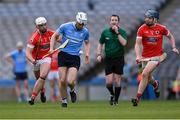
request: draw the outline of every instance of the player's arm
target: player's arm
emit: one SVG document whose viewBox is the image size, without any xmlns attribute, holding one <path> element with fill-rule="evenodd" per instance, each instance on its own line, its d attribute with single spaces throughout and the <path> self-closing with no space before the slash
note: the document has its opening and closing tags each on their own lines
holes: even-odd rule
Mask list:
<svg viewBox="0 0 180 120">
<path fill-rule="evenodd" d="M 137 62 L 141 62 L 140 61 L 142 57 L 142 37 L 138 37 L 137 36 L 135 45 L 134 49 L 136 54 L 136 58 Z"/>
<path fill-rule="evenodd" d="M 97 57 L 97 61 L 100 62 L 101 62 L 102 58 L 102 51 L 104 46 L 105 40 L 105 38 L 104 31 L 103 31 L 99 40 L 99 42 L 97 48 L 97 53 L 96 51 Z"/>
<path fill-rule="evenodd" d="M 115 25 L 112 27 L 112 28 L 118 36 L 118 39 L 120 43 L 124 46 L 128 43 L 127 42 L 125 38 L 121 35 L 119 31 L 119 27 Z M 125 34 L 126 34 L 126 33 L 125 32 Z"/>
<path fill-rule="evenodd" d="M 102 56 L 102 54 L 103 44 L 99 43 L 97 49 L 97 56 Z"/>
<path fill-rule="evenodd" d="M 55 41 L 60 42 L 62 40 L 62 36 L 60 35 L 56 32 L 55 31 L 51 38 L 50 43 L 50 52 L 54 50 L 54 47 Z"/>
<path fill-rule="evenodd" d="M 167 39 L 168 38 L 173 50 L 173 52 L 177 53 L 178 55 L 179 53 L 179 52 L 177 48 L 176 47 L 174 36 L 173 37 L 172 33 L 168 32 L 170 33 L 167 35 Z"/>
<path fill-rule="evenodd" d="M 126 39 L 121 36 L 119 32 L 117 33 L 119 42 L 120 42 L 124 47 L 127 43 Z"/>
<path fill-rule="evenodd" d="M 102 53 L 103 47 L 104 45 L 100 43 L 99 42 L 97 49 L 97 61 L 101 62 L 102 58 Z"/>
<path fill-rule="evenodd" d="M 29 44 L 28 43 L 26 50 L 26 58 L 33 64 L 35 64 L 36 60 L 32 57 L 32 53 L 34 46 L 33 46 Z"/>
<path fill-rule="evenodd" d="M 90 42 L 91 41 L 87 40 L 84 42 L 85 56 L 85 62 L 88 63 L 90 62 L 90 55 L 89 57 L 90 53 Z"/>
<path fill-rule="evenodd" d="M 8 61 L 7 62 L 11 63 L 12 65 L 13 63 L 13 61 L 10 53 L 6 54 L 4 57 L 4 59 Z"/>
</svg>

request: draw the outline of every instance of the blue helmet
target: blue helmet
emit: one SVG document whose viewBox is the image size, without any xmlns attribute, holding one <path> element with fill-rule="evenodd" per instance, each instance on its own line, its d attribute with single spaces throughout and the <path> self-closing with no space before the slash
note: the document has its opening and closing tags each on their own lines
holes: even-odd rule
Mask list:
<svg viewBox="0 0 180 120">
<path fill-rule="evenodd" d="M 154 18 L 159 19 L 159 14 L 156 10 L 150 9 L 145 12 L 145 17 L 150 17 Z"/>
</svg>

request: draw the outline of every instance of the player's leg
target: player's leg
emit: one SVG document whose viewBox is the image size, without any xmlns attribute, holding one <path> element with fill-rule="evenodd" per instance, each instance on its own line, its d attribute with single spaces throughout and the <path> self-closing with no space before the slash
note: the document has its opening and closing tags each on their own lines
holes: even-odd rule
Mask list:
<svg viewBox="0 0 180 120">
<path fill-rule="evenodd" d="M 54 85 L 55 87 L 54 79 L 50 80 L 50 93 L 51 101 L 54 102 L 55 102 L 55 98 Z"/>
<path fill-rule="evenodd" d="M 156 67 L 158 63 L 159 62 L 153 61 L 149 61 L 142 72 L 142 80 L 141 80 L 139 85 L 138 88 L 137 95 L 136 96 L 136 100 L 134 99 L 132 100 L 133 104 L 133 106 L 137 106 L 137 104 L 141 98 L 142 95 L 149 81 L 148 78 L 149 76 Z"/>
<path fill-rule="evenodd" d="M 67 69 L 68 54 L 64 52 L 62 52 L 62 51 L 58 53 L 58 64 L 59 78 L 59 82 L 58 80 L 59 86 L 59 91 L 61 98 L 61 106 L 63 107 L 67 107 L 67 80 L 66 82 L 67 75 L 67 71 L 68 67 Z"/>
<path fill-rule="evenodd" d="M 113 64 L 113 69 L 115 84 L 115 100 L 114 104 L 117 105 L 118 104 L 118 100 L 120 95 L 121 89 L 121 82 L 122 76 L 120 75 L 123 75 L 124 59 L 124 57 L 122 56 L 119 57 L 114 59 L 113 62 L 114 66 Z"/>
<path fill-rule="evenodd" d="M 67 85 L 66 81 L 67 75 L 67 67 L 59 67 L 59 75 L 60 73 L 59 82 L 59 90 L 61 98 L 62 107 L 67 107 Z"/>
<path fill-rule="evenodd" d="M 70 94 L 72 103 L 76 102 L 77 96 L 76 97 L 75 87 L 76 83 L 77 73 L 78 72 L 77 68 L 73 67 L 72 67 L 68 69 L 67 74 L 67 79 L 68 85 L 70 89 Z"/>
<path fill-rule="evenodd" d="M 121 91 L 121 84 L 120 86 L 121 80 L 121 75 L 117 74 L 114 73 L 115 85 L 115 99 L 114 104 L 117 105 L 118 103 L 119 98 Z"/>
<path fill-rule="evenodd" d="M 78 71 L 80 66 L 80 58 L 79 56 L 69 55 L 68 56 L 68 60 L 67 65 L 68 69 L 67 74 L 67 79 L 68 85 L 70 89 L 70 94 L 71 100 L 73 103 L 76 102 L 77 97 L 76 94 L 75 89 L 77 74 Z"/>
<path fill-rule="evenodd" d="M 24 93 L 26 98 L 25 98 L 27 102 L 29 98 L 29 92 L 28 87 L 29 89 L 28 84 L 28 80 L 26 78 L 24 81 Z"/>
<path fill-rule="evenodd" d="M 110 102 L 109 100 L 110 105 L 113 105 L 114 103 L 115 95 L 113 85 L 113 73 L 109 74 L 107 74 L 106 77 L 106 87 L 110 94 Z"/>
<path fill-rule="evenodd" d="M 127 89 L 128 91 L 128 86 L 129 82 L 128 81 L 128 77 L 122 76 L 121 85 L 122 91 L 124 96 L 122 96 L 123 101 L 124 100 L 127 100 L 127 91 L 128 93 Z"/>
<path fill-rule="evenodd" d="M 56 71 L 54 71 L 54 78 L 53 83 L 54 81 L 54 88 L 53 86 L 54 90 L 53 88 L 54 92 L 54 96 L 53 97 L 54 101 L 57 101 L 57 99 L 59 96 L 59 90 L 57 89 L 57 85 L 59 78 L 59 74 L 58 70 Z"/>
<path fill-rule="evenodd" d="M 41 64 L 40 67 L 40 76 L 38 80 L 42 81 L 39 83 L 41 83 L 39 88 L 40 90 L 40 96 L 41 102 L 45 103 L 46 101 L 45 90 L 45 86 L 44 88 L 45 84 L 45 80 L 49 72 L 50 68 L 50 62 L 45 62 Z"/>
<path fill-rule="evenodd" d="M 25 73 L 22 73 L 22 80 L 25 80 L 23 81 L 24 85 L 24 90 L 25 100 L 28 101 L 29 99 L 29 92 L 28 87 L 29 89 L 28 84 L 28 77 L 27 72 L 23 72 Z"/>
<path fill-rule="evenodd" d="M 36 80 L 38 80 L 40 76 L 40 65 L 37 67 L 35 67 L 34 72 L 34 73 Z M 40 90 L 43 92 L 45 91 L 45 87 L 43 86 L 44 87 Z"/>
<path fill-rule="evenodd" d="M 113 95 L 115 95 L 113 85 L 113 76 L 114 78 L 113 73 L 112 59 L 107 57 L 105 59 L 105 68 L 106 82 L 106 87 L 110 94 L 110 102 L 109 100 L 110 105 L 113 105 L 114 104 L 114 100 L 115 96 Z"/>
<path fill-rule="evenodd" d="M 53 71 L 50 71 L 48 74 L 47 78 L 49 82 L 50 92 L 50 99 L 53 103 L 54 102 L 53 97 L 54 93 L 53 95 L 54 90 L 53 85 L 54 87 L 53 76 Z"/>
<path fill-rule="evenodd" d="M 36 80 L 38 80 L 38 79 L 40 75 L 40 66 L 36 67 L 38 66 L 34 66 L 33 70 Z M 31 96 L 31 97 L 29 101 L 28 101 L 30 105 L 33 105 L 34 103 L 34 101 L 37 95 L 37 93 L 33 93 L 33 90 Z M 36 81 L 36 82 L 37 82 L 38 81 Z M 35 82 L 35 84 L 36 84 L 36 83 Z M 35 87 L 35 86 L 34 85 L 34 87 Z M 33 89 L 34 91 L 34 88 Z"/>
<path fill-rule="evenodd" d="M 156 80 L 154 78 L 151 74 L 149 77 L 149 82 L 153 87 L 156 98 L 159 98 L 160 94 L 159 86 L 159 82 Z"/>
<path fill-rule="evenodd" d="M 36 82 L 32 92 L 31 101 L 30 99 L 29 104 L 33 105 L 34 103 L 34 101 L 36 97 L 39 93 L 41 90 L 41 100 L 42 102 L 46 102 L 46 100 L 44 88 L 45 80 L 49 71 L 50 67 L 50 61 L 46 62 L 48 61 L 44 61 L 44 63 L 43 61 L 41 65 L 40 63 L 40 75 Z"/>
<path fill-rule="evenodd" d="M 22 102 L 20 90 L 20 80 L 16 79 L 15 86 L 15 90 L 18 102 Z"/>
<path fill-rule="evenodd" d="M 15 77 L 15 92 L 17 97 L 17 101 L 20 102 L 22 102 L 21 96 L 20 85 L 20 77 L 21 77 L 19 73 L 14 73 Z"/>
</svg>

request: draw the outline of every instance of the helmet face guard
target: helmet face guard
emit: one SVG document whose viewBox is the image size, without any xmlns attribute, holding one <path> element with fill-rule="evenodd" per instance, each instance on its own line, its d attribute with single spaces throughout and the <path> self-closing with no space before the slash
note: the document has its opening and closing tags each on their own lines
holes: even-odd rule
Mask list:
<svg viewBox="0 0 180 120">
<path fill-rule="evenodd" d="M 78 12 L 76 16 L 76 20 L 78 23 L 86 25 L 87 23 L 87 14 L 83 12 Z"/>
<path fill-rule="evenodd" d="M 159 13 L 155 10 L 150 9 L 146 11 L 144 15 L 145 15 L 145 17 L 151 18 L 149 17 L 159 19 Z"/>
</svg>

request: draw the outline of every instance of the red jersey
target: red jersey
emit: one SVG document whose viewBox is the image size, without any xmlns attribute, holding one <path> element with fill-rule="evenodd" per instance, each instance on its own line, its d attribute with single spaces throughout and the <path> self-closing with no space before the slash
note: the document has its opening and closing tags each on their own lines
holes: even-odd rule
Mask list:
<svg viewBox="0 0 180 120">
<path fill-rule="evenodd" d="M 59 51 L 56 52 L 52 54 L 51 63 L 51 71 L 57 71 L 58 69 L 58 55 Z"/>
<path fill-rule="evenodd" d="M 52 34 L 53 36 L 54 31 L 53 31 L 49 29 L 47 29 L 47 32 L 43 34 L 40 34 L 38 30 L 36 29 L 34 33 L 33 31 L 33 33 L 29 40 L 28 39 L 28 44 L 32 49 L 33 47 L 32 56 L 33 58 L 37 60 L 42 59 L 43 56 L 47 54 L 50 48 L 50 41 Z"/>
<path fill-rule="evenodd" d="M 163 51 L 163 35 L 168 36 L 169 34 L 169 30 L 164 26 L 160 24 L 156 23 L 154 26 L 150 27 L 145 24 L 144 24 L 138 29 L 137 36 L 138 38 L 142 38 L 143 51 L 142 52 L 142 57 L 151 57 L 158 56 L 162 55 Z"/>
</svg>

